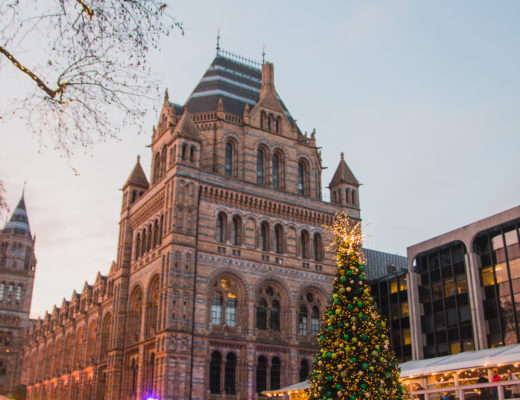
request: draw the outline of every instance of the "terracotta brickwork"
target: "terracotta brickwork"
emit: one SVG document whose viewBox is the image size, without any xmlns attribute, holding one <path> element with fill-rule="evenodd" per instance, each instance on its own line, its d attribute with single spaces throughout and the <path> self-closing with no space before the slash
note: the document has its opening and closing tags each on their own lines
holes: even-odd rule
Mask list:
<svg viewBox="0 0 520 400">
<path fill-rule="evenodd" d="M 171 103 L 167 94 L 152 140 L 152 163 L 149 183 L 138 161 L 124 186 L 117 261 L 113 263 L 107 276 L 98 275 L 94 284 L 75 294 L 27 331 L 22 378 L 28 389 L 29 399 L 193 399 L 257 399 L 259 390 L 280 387 L 298 381 L 310 364 L 317 347 L 314 335 L 319 326 L 319 314 L 327 303 L 335 268 L 334 255 L 325 248 L 330 236 L 322 226 L 331 222 L 335 213 L 345 210 L 355 218 L 360 218 L 359 202 L 336 204 L 322 201 L 321 182 L 322 165 L 315 135 L 303 135 L 275 92 L 273 65 L 265 62 L 262 72 L 218 55 L 202 83 L 229 82 L 234 76 L 236 93 L 226 90 L 211 103 L 214 90 L 195 91 L 184 107 Z M 245 103 L 240 113 L 230 110 L 249 93 L 238 93 L 258 81 L 258 87 L 256 104 Z"/>
</svg>

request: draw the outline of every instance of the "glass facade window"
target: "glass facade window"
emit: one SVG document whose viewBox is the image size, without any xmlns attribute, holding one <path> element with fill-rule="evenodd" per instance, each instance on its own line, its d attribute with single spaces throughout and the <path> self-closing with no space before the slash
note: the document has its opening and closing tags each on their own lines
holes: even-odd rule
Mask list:
<svg viewBox="0 0 520 400">
<path fill-rule="evenodd" d="M 397 358 L 401 362 L 407 361 L 412 359 L 411 341 L 409 310 L 407 298 L 406 271 L 402 271 L 371 281 L 371 292 L 375 299 L 379 307 L 379 311 L 383 318 L 390 322 L 390 327 L 391 333 L 390 337 L 392 346 Z"/>
<path fill-rule="evenodd" d="M 416 272 L 420 275 L 419 294 L 419 300 L 424 311 L 421 321 L 422 330 L 426 337 L 424 344 L 424 357 L 428 358 L 458 353 L 463 349 L 472 348 L 473 342 L 473 337 L 471 315 L 469 308 L 468 283 L 465 271 L 465 259 L 466 249 L 462 242 L 454 242 L 418 255 L 416 261 Z"/>
<path fill-rule="evenodd" d="M 488 326 L 488 345 L 491 347 L 514 344 L 520 342 L 520 239 L 520 219 L 493 228 L 477 235 L 474 241 L 474 250 L 478 257 L 481 284 L 484 289 L 483 303 L 484 309 L 484 316 Z"/>
</svg>

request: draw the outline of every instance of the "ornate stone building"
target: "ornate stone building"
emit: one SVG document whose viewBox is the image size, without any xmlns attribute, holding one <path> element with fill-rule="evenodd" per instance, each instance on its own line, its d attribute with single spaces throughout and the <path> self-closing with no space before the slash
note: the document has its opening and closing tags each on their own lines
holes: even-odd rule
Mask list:
<svg viewBox="0 0 520 400">
<path fill-rule="evenodd" d="M 34 244 L 35 240 L 31 233 L 23 194 L 9 221 L 0 233 L 0 393 L 7 394 L 12 393 L 20 380 L 20 368 L 22 352 L 22 341 L 23 329 L 29 327 L 29 315 L 31 304 L 36 261 L 34 254 Z"/>
<path fill-rule="evenodd" d="M 321 311 L 327 303 L 335 267 L 334 255 L 324 248 L 329 236 L 323 225 L 331 222 L 335 213 L 345 211 L 359 220 L 358 182 L 342 158 L 330 187 L 333 203 L 322 201 L 321 180 L 322 162 L 314 131 L 310 136 L 303 134 L 275 90 L 273 64 L 256 65 L 220 51 L 183 107 L 170 102 L 167 91 L 157 127 L 153 129 L 151 177 L 149 182 L 138 160 L 123 188 L 118 254 L 106 277 L 98 274 L 95 281 L 34 324 L 28 332 L 24 357 L 23 378 L 30 399 L 255 399 L 262 390 L 281 387 L 307 377 L 317 345 L 313 338 L 319 328 Z"/>
</svg>

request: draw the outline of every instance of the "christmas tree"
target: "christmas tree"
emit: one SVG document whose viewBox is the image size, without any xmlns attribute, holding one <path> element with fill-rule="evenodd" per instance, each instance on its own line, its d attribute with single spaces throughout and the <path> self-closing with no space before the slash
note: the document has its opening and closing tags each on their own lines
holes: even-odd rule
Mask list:
<svg viewBox="0 0 520 400">
<path fill-rule="evenodd" d="M 313 371 L 310 379 L 309 400 L 347 399 L 351 400 L 368 399 L 403 399 L 406 393 L 399 381 L 399 368 L 393 351 L 390 346 L 389 331 L 385 321 L 379 315 L 375 301 L 371 294 L 367 283 L 362 248 L 362 236 L 359 222 L 354 222 L 344 214 L 337 217 L 331 229 L 335 238 L 332 244 L 336 249 L 338 270 L 334 279 L 331 304 L 324 312 L 321 331 L 318 337 L 321 349 L 315 357 Z"/>
</svg>

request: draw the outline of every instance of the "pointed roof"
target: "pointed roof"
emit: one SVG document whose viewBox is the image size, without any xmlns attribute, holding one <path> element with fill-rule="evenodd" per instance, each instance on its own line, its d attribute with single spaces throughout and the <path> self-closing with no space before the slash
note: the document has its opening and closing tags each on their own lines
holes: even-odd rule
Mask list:
<svg viewBox="0 0 520 400">
<path fill-rule="evenodd" d="M 192 140 L 201 141 L 201 138 L 199 132 L 192 119 L 188 110 L 188 106 L 186 106 L 181 118 L 175 129 L 174 134 L 183 137 L 187 138 Z"/>
<path fill-rule="evenodd" d="M 189 107 L 190 113 L 197 113 L 218 110 L 219 98 L 222 98 L 223 111 L 240 116 L 242 116 L 246 105 L 252 107 L 258 103 L 262 86 L 262 75 L 261 64 L 250 61 L 244 58 L 219 49 L 217 55 L 188 99 L 186 103 Z M 283 110 L 292 123 L 293 118 L 281 99 L 275 92 L 278 100 Z"/>
<path fill-rule="evenodd" d="M 329 188 L 341 183 L 347 183 L 359 186 L 359 183 L 350 169 L 347 165 L 344 159 L 344 154 L 342 151 L 341 155 L 341 159 L 334 175 L 329 185 Z"/>
<path fill-rule="evenodd" d="M 3 234 L 9 234 L 27 237 L 32 238 L 31 232 L 28 219 L 24 197 L 24 193 L 23 192 L 20 200 L 9 221 L 5 226 L 2 231 Z"/>
<path fill-rule="evenodd" d="M 130 185 L 138 186 L 143 188 L 148 189 L 149 183 L 144 172 L 140 163 L 140 158 L 138 155 L 136 164 L 125 184 L 124 183 L 123 189 Z"/>
</svg>

